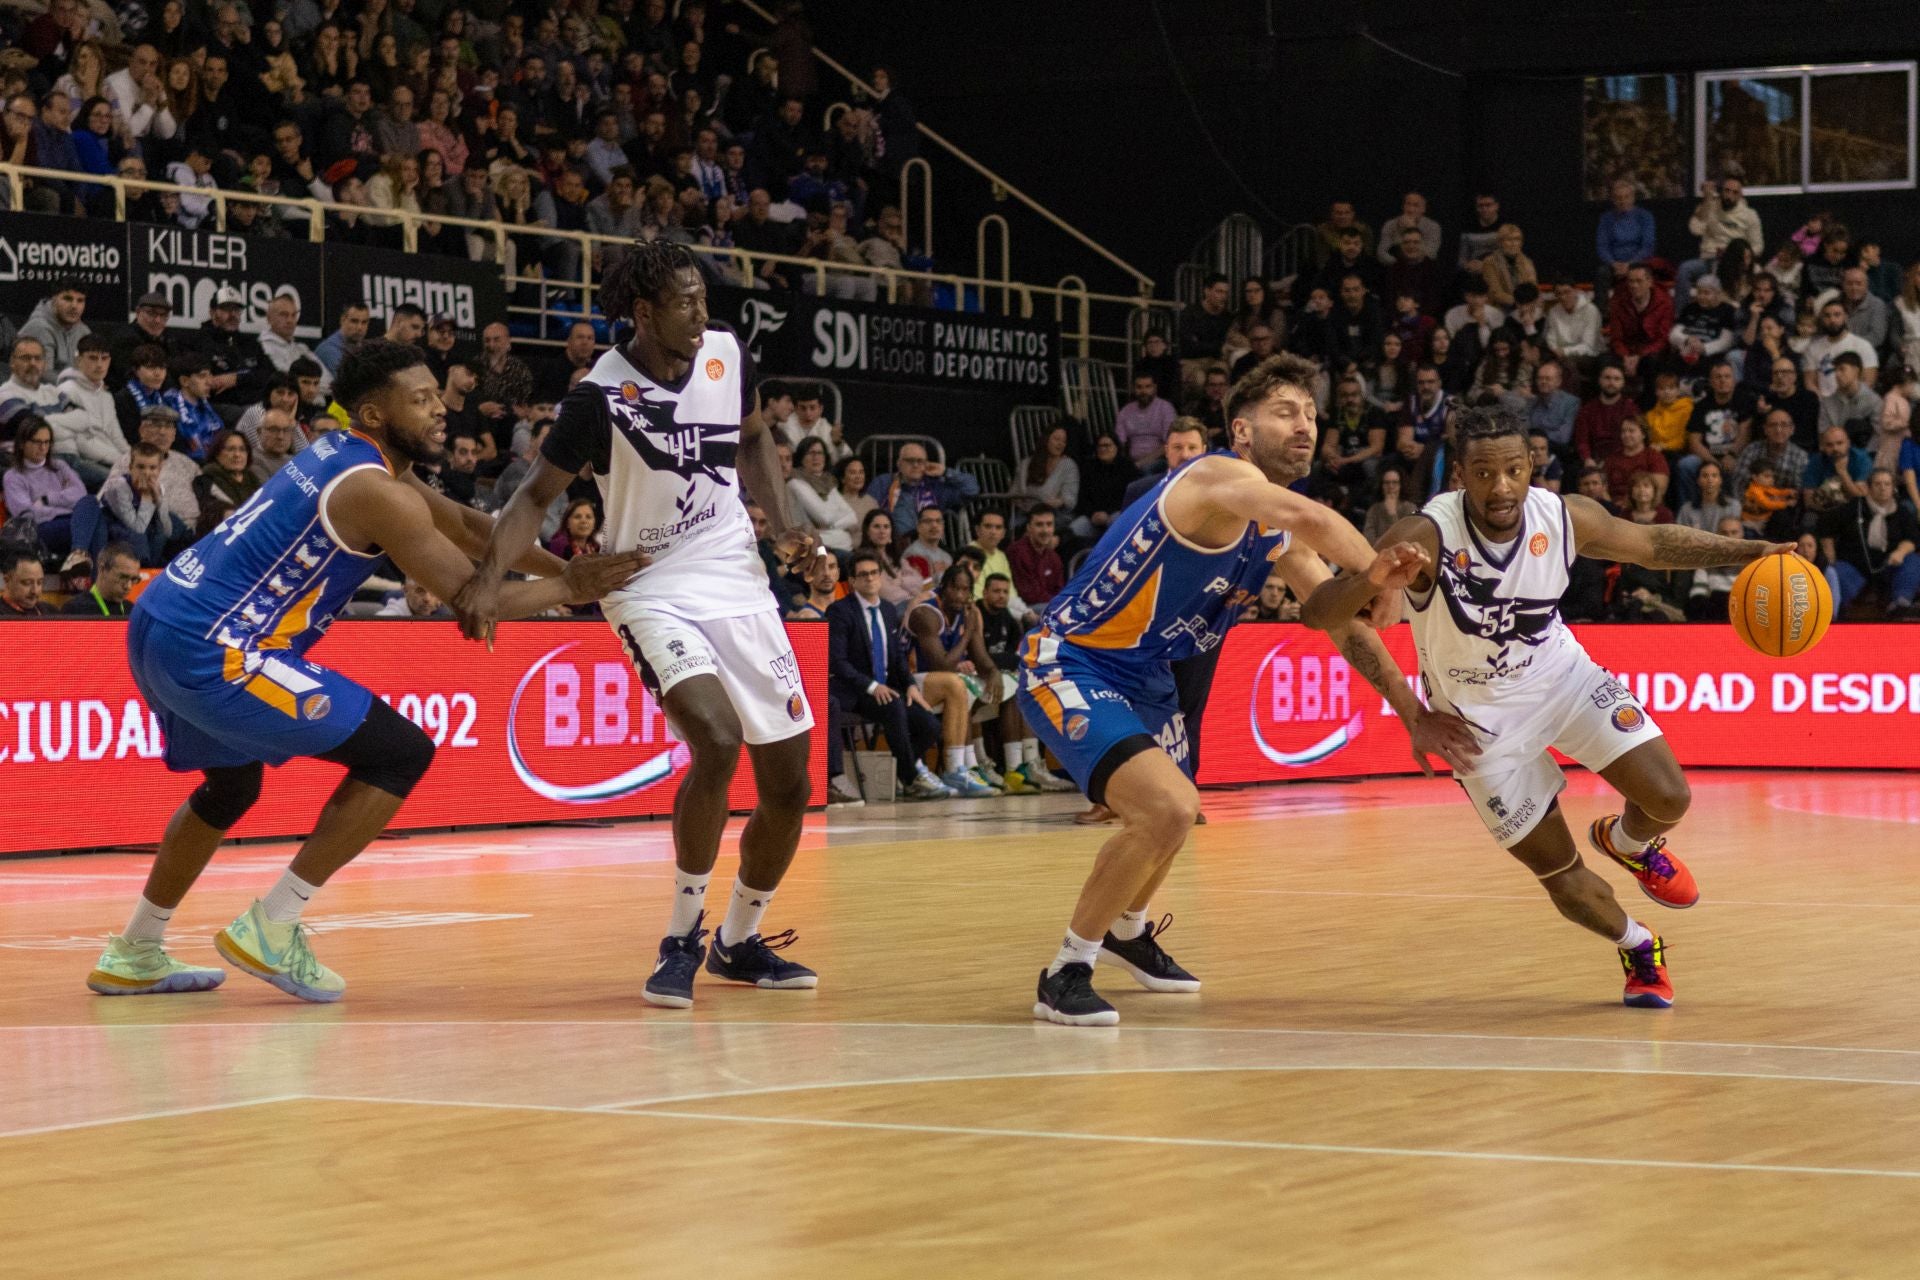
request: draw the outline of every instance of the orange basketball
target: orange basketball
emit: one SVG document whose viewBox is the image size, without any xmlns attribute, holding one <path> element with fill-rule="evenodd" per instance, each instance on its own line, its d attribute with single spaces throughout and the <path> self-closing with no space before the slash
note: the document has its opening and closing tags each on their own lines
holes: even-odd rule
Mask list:
<svg viewBox="0 0 1920 1280">
<path fill-rule="evenodd" d="M 1750 563 L 1736 578 L 1729 600 L 1730 621 L 1741 640 L 1758 653 L 1772 657 L 1792 657 L 1810 650 L 1825 635 L 1833 616 L 1833 602 L 1827 581 L 1815 566 L 1794 553 L 1768 555 Z"/>
</svg>

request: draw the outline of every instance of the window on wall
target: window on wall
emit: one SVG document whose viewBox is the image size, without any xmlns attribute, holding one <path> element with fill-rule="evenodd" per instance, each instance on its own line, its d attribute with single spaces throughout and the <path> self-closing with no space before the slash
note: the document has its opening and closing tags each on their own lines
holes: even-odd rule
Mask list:
<svg viewBox="0 0 1920 1280">
<path fill-rule="evenodd" d="M 1915 62 L 1700 72 L 1694 84 L 1694 169 L 1701 178 L 1720 175 L 1737 163 L 1749 193 L 1762 194 L 1909 188 L 1915 187 Z"/>
<path fill-rule="evenodd" d="M 1587 200 L 1607 200 L 1612 182 L 1623 177 L 1632 182 L 1641 198 L 1676 198 L 1689 194 L 1687 140 L 1691 133 L 1693 103 L 1686 76 L 1668 74 L 1591 77 L 1585 80 L 1583 187 Z"/>
</svg>

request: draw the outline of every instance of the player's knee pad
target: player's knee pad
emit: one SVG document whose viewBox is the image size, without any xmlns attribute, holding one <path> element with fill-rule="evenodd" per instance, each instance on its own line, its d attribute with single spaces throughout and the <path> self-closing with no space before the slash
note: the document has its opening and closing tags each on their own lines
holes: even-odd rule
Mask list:
<svg viewBox="0 0 1920 1280">
<path fill-rule="evenodd" d="M 436 752 L 435 744 L 425 732 L 381 701 L 375 700 L 361 726 L 340 746 L 318 757 L 346 767 L 350 779 L 405 799 L 427 772 Z"/>
<path fill-rule="evenodd" d="M 196 816 L 213 829 L 224 832 L 234 826 L 257 801 L 261 792 L 264 767 L 261 763 L 255 762 L 246 765 L 214 768 L 204 771 L 204 782 L 189 795 L 188 804 Z"/>
</svg>

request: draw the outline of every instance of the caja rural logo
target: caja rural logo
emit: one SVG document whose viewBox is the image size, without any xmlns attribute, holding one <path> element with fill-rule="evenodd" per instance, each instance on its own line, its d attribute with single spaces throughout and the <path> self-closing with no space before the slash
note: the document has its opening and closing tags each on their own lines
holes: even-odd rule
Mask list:
<svg viewBox="0 0 1920 1280">
<path fill-rule="evenodd" d="M 550 650 L 529 667 L 516 686 L 508 711 L 507 751 L 513 772 L 528 789 L 548 800 L 572 804 L 600 803 L 635 793 L 670 777 L 688 762 L 688 749 L 672 737 L 665 716 L 635 677 L 633 667 L 624 661 L 563 661 L 561 657 L 579 646 L 572 642 Z"/>
<path fill-rule="evenodd" d="M 1268 651 L 1256 669 L 1249 696 L 1250 729 L 1255 746 L 1266 759 L 1282 766 L 1298 768 L 1324 761 L 1352 743 L 1363 730 L 1363 714 L 1356 708 L 1351 667 L 1338 656 L 1310 653 L 1298 642 L 1281 642 Z"/>
</svg>

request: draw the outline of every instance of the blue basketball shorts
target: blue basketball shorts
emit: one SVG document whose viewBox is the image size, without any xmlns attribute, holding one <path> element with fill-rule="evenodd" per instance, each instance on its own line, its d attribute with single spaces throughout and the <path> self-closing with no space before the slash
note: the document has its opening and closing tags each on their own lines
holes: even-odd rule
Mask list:
<svg viewBox="0 0 1920 1280">
<path fill-rule="evenodd" d="M 1042 631 L 1028 637 L 1023 647 L 1016 702 L 1030 729 L 1060 761 L 1067 773 L 1095 803 L 1102 803 L 1107 777 L 1131 756 L 1150 746 L 1163 750 L 1184 770 L 1189 750 L 1187 731 L 1170 669 L 1165 663 L 1128 665 L 1058 641 Z"/>
</svg>

